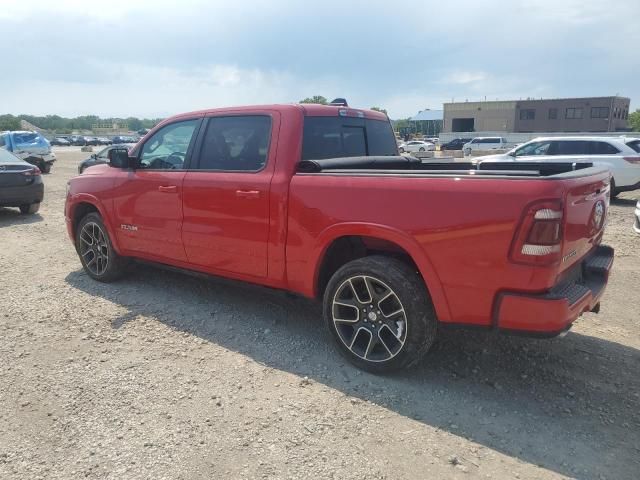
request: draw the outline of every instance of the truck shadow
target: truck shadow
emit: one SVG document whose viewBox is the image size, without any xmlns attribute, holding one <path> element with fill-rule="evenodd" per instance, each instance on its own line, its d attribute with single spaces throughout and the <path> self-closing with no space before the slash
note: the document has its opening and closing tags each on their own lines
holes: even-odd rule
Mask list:
<svg viewBox="0 0 640 480">
<path fill-rule="evenodd" d="M 43 220 L 42 216 L 39 214 L 24 215 L 16 208 L 0 207 L 0 228 L 4 226 L 11 225 L 28 224 L 35 223 L 39 222 Z"/>
<path fill-rule="evenodd" d="M 100 297 L 126 308 L 126 314 L 112 320 L 113 329 L 125 328 L 139 316 L 152 317 L 178 331 L 188 333 L 249 357 L 262 364 L 309 378 L 351 396 L 375 403 L 406 417 L 470 440 L 482 446 L 566 476 L 582 478 L 632 478 L 638 471 L 640 380 L 637 374 L 640 363 L 640 350 L 594 337 L 573 333 L 556 340 L 534 340 L 502 336 L 481 332 L 443 331 L 440 339 L 418 368 L 388 376 L 375 376 L 357 370 L 338 355 L 322 323 L 319 306 L 309 301 L 266 289 L 222 280 L 204 280 L 140 265 L 130 276 L 115 284 L 102 284 L 93 281 L 80 270 L 66 276 L 68 284 L 90 295 Z"/>
</svg>

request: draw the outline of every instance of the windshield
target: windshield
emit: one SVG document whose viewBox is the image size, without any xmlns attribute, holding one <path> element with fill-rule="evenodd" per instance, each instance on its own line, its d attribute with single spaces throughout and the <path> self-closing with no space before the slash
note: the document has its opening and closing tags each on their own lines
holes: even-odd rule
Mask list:
<svg viewBox="0 0 640 480">
<path fill-rule="evenodd" d="M 47 147 L 47 143 L 44 137 L 39 134 L 35 132 L 17 132 L 13 134 L 13 139 L 16 147 L 19 148 L 29 146 Z"/>
<path fill-rule="evenodd" d="M 2 148 L 0 148 L 0 163 L 6 163 L 21 162 L 21 160 L 15 156 L 13 154 Z"/>
</svg>

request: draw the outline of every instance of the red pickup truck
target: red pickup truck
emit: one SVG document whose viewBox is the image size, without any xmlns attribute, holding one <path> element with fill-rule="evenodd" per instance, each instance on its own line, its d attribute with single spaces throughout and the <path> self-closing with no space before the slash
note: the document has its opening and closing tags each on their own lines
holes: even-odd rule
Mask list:
<svg viewBox="0 0 640 480">
<path fill-rule="evenodd" d="M 112 150 L 109 164 L 93 166 L 69 182 L 65 213 L 68 231 L 88 276 L 100 281 L 111 281 L 120 276 L 135 259 L 287 290 L 323 301 L 325 321 L 341 352 L 358 366 L 376 373 L 411 366 L 425 354 L 441 326 L 462 325 L 542 336 L 561 335 L 584 312 L 597 311 L 613 260 L 613 249 L 600 245 L 607 212 L 610 176 L 608 171 L 578 164 L 492 164 L 487 168 L 461 163 L 426 163 L 399 155 L 389 119 L 382 113 L 343 106 L 273 105 L 207 110 L 170 117 L 151 131 L 130 151 Z"/>
</svg>

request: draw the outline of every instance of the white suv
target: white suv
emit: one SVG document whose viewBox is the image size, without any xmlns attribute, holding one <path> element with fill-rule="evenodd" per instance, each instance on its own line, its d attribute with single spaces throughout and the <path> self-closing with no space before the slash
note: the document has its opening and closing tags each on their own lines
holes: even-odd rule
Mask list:
<svg viewBox="0 0 640 480">
<path fill-rule="evenodd" d="M 508 148 L 506 139 L 502 137 L 476 137 L 469 142 L 464 145 L 462 149 L 465 155 L 470 155 L 471 151 L 476 150 L 488 150 L 503 149 Z"/>
<path fill-rule="evenodd" d="M 519 146 L 504 154 L 477 157 L 476 161 L 480 162 L 493 161 L 528 161 L 575 162 L 580 160 L 607 167 L 612 175 L 612 184 L 611 195 L 615 196 L 621 192 L 633 190 L 640 188 L 640 139 L 620 137 L 588 137 L 539 137 Z"/>
</svg>

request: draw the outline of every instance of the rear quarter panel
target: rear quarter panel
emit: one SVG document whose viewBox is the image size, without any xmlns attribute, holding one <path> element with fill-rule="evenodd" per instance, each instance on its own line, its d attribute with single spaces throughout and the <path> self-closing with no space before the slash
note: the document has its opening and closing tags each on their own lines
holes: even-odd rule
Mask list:
<svg viewBox="0 0 640 480">
<path fill-rule="evenodd" d="M 484 325 L 490 322 L 493 299 L 500 290 L 536 292 L 550 288 L 556 279 L 557 269 L 512 264 L 508 259 L 511 242 L 525 206 L 536 199 L 561 198 L 565 190 L 563 182 L 532 179 L 513 179 L 454 177 L 440 178 L 407 176 L 358 176 L 323 174 L 297 174 L 292 178 L 289 202 L 289 225 L 287 241 L 287 275 L 290 289 L 314 296 L 318 265 L 324 251 L 335 238 L 346 235 L 377 236 L 395 242 L 410 254 L 418 266 L 433 299 L 440 321 Z"/>
</svg>

